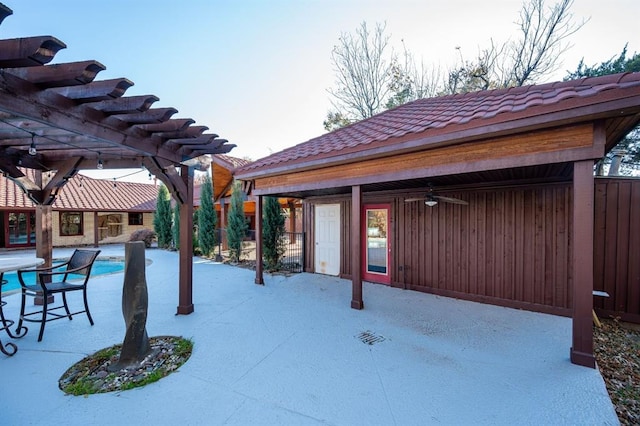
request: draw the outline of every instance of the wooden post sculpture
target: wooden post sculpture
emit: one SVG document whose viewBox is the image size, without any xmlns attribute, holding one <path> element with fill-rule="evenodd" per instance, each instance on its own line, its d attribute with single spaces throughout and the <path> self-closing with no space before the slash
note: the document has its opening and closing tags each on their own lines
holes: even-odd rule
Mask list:
<svg viewBox="0 0 640 426">
<path fill-rule="evenodd" d="M 112 365 L 108 370 L 115 371 L 139 366 L 147 355 L 151 352 L 151 348 L 146 329 L 146 323 L 148 308 L 148 297 L 145 273 L 145 244 L 141 241 L 125 243 L 125 267 L 122 302 L 122 307 L 126 328 L 126 332 L 119 360 L 116 364 Z"/>
</svg>

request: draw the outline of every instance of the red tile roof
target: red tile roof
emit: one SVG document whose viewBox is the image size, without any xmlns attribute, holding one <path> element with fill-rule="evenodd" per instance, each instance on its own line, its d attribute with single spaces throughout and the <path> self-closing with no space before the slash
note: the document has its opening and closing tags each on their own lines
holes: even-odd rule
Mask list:
<svg viewBox="0 0 640 426">
<path fill-rule="evenodd" d="M 54 210 L 110 211 L 151 212 L 155 210 L 158 188 L 152 184 L 146 184 L 116 181 L 116 186 L 114 190 L 114 181 L 108 180 L 92 179 L 86 176 L 76 175 L 60 190 L 53 205 Z M 17 208 L 34 209 L 35 205 L 13 181 L 0 177 L 0 209 Z"/>
<path fill-rule="evenodd" d="M 495 125 L 527 118 L 545 116 L 542 120 L 553 119 L 548 114 L 571 111 L 585 116 L 585 111 L 576 111 L 580 107 L 585 107 L 640 94 L 640 73 L 626 73 L 554 83 L 420 99 L 310 140 L 253 162 L 237 170 L 236 176 L 242 179 L 259 175 L 264 171 L 276 169 L 281 172 L 284 166 L 295 168 L 295 164 L 325 159 L 330 162 L 332 157 L 361 153 L 381 147 L 386 152 L 390 152 L 402 143 L 419 138 L 428 138 L 421 142 L 421 146 L 429 143 L 428 137 L 439 136 L 440 141 L 447 139 L 441 136 L 483 127 L 483 134 L 497 131 Z"/>
<path fill-rule="evenodd" d="M 212 160 L 216 163 L 226 166 L 230 171 L 236 168 L 242 167 L 246 165 L 251 163 L 251 161 L 244 159 L 223 154 L 212 155 Z M 215 161 L 219 159 L 221 161 Z"/>
</svg>

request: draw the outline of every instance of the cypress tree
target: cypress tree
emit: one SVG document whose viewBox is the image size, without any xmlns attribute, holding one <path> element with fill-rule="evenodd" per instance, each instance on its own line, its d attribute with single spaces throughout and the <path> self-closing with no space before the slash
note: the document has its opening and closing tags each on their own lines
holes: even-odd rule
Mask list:
<svg viewBox="0 0 640 426">
<path fill-rule="evenodd" d="M 233 186 L 233 190 L 230 203 L 230 208 L 228 216 L 227 231 L 227 235 L 230 258 L 231 262 L 237 262 L 240 258 L 242 247 L 242 242 L 246 234 L 248 226 L 244 214 L 244 201 L 245 195 L 241 188 L 240 182 L 235 182 Z"/>
<path fill-rule="evenodd" d="M 180 250 L 180 211 L 179 204 L 176 203 L 176 205 L 173 211 L 173 222 L 172 231 L 174 246 L 176 250 Z"/>
<path fill-rule="evenodd" d="M 167 249 L 166 248 L 170 247 L 172 239 L 172 225 L 171 227 L 172 218 L 171 205 L 169 192 L 164 185 L 160 185 L 158 192 L 158 196 L 157 200 L 156 209 L 154 216 L 154 229 L 156 233 L 158 241 L 158 247 Z"/>
<path fill-rule="evenodd" d="M 209 257 L 215 248 L 217 242 L 216 240 L 217 214 L 214 207 L 213 200 L 213 187 L 211 179 L 208 175 L 202 184 L 200 199 L 200 207 L 198 211 L 198 242 L 200 250 L 205 257 Z"/>
<path fill-rule="evenodd" d="M 285 250 L 284 242 L 285 222 L 285 217 L 277 197 L 265 197 L 264 205 L 262 235 L 263 241 L 263 254 L 266 268 L 270 270 L 275 270 L 279 267 L 280 260 Z"/>
</svg>

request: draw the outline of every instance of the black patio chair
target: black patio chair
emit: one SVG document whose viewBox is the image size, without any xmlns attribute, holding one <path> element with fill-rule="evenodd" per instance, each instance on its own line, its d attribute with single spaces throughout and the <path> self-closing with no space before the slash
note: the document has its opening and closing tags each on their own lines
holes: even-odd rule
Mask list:
<svg viewBox="0 0 640 426">
<path fill-rule="evenodd" d="M 20 315 L 16 331 L 21 331 L 23 321 L 41 323 L 38 340 L 42 340 L 45 324 L 50 321 L 65 318 L 72 320 L 72 315 L 86 313 L 92 327 L 94 323 L 89 309 L 86 290 L 92 266 L 101 250 L 88 250 L 76 249 L 70 258 L 66 262 L 49 267 L 18 270 L 18 276 L 21 287 L 21 304 Z M 84 309 L 76 312 L 70 312 L 67 302 L 66 293 L 73 291 L 83 291 Z M 40 310 L 25 313 L 26 296 L 42 297 L 42 305 Z M 57 293 L 61 294 L 62 304 L 50 307 L 48 298 Z M 35 272 L 35 284 L 25 284 L 24 274 Z M 73 279 L 69 281 L 70 275 L 77 275 L 84 276 L 83 278 Z M 67 314 L 52 312 L 63 308 Z"/>
</svg>

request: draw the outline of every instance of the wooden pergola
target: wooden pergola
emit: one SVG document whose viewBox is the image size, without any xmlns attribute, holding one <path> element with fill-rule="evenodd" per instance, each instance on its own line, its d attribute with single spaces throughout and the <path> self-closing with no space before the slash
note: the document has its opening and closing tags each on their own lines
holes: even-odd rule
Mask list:
<svg viewBox="0 0 640 426">
<path fill-rule="evenodd" d="M 51 266 L 52 254 L 52 205 L 60 188 L 80 170 L 132 168 L 144 167 L 164 183 L 180 208 L 180 247 L 192 247 L 193 207 L 193 171 L 202 165 L 208 167 L 208 161 L 200 161 L 202 155 L 226 153 L 236 146 L 212 133 L 206 133 L 208 127 L 194 125 L 195 121 L 189 118 L 170 118 L 179 111 L 172 107 L 150 108 L 159 98 L 153 95 L 123 96 L 133 82 L 125 78 L 95 80 L 98 73 L 107 68 L 95 60 L 45 65 L 51 62 L 58 51 L 67 46 L 53 36 L 36 36 L 24 38 L 0 40 L 0 170 L 6 178 L 13 180 L 36 203 L 36 254 Z M 180 254 L 179 293 L 178 314 L 188 314 L 194 311 L 192 299 L 192 250 L 181 250 Z M 0 23 L 13 12 L 0 3 Z M 25 169 L 34 169 L 35 179 L 29 178 Z"/>
</svg>

